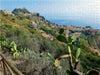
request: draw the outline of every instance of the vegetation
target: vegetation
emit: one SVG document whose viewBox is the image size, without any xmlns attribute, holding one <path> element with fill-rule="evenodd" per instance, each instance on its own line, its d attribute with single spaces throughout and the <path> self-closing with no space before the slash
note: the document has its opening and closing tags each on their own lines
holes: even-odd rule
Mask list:
<svg viewBox="0 0 100 75">
<path fill-rule="evenodd" d="M 15 65 L 23 74 L 28 75 L 51 75 L 68 75 L 82 74 L 87 73 L 88 75 L 94 72 L 95 70 L 96 74 L 99 70 L 100 72 L 100 57 L 99 53 L 100 52 L 95 52 L 90 49 L 96 49 L 99 51 L 100 49 L 100 36 L 96 34 L 92 35 L 86 31 L 82 31 L 82 34 L 78 36 L 73 36 L 65 37 L 65 30 L 58 25 L 55 25 L 45 19 L 44 17 L 40 16 L 32 15 L 31 19 L 27 16 L 19 14 L 19 8 L 18 10 L 16 9 L 17 10 L 12 12 L 17 16 L 11 16 L 13 15 L 6 14 L 2 11 L 0 15 L 1 19 L 0 24 L 0 32 L 1 30 L 0 37 L 0 52 L 4 54 L 9 59 L 10 59 L 9 61 Z M 20 9 L 20 12 L 24 14 L 27 13 L 31 13 L 25 9 L 25 11 L 22 9 Z M 38 25 L 37 29 L 36 31 L 33 27 L 34 24 L 30 23 L 32 22 L 36 22 L 34 23 Z M 74 29 L 73 31 L 69 33 L 72 34 L 76 33 L 76 31 Z M 42 34 L 45 34 L 46 36 L 47 37 L 43 37 Z M 53 24 L 56 27 L 52 27 Z M 52 37 L 52 41 L 51 39 Z"/>
<path fill-rule="evenodd" d="M 62 42 L 67 43 L 68 49 L 69 55 L 68 53 L 69 59 L 70 70 L 68 70 L 68 73 L 71 75 L 81 75 L 82 73 L 77 70 L 79 68 L 77 67 L 79 64 L 79 59 L 80 51 L 81 51 L 79 47 L 77 50 L 75 56 L 73 55 L 75 54 L 71 54 L 74 52 L 72 52 L 74 49 L 73 44 L 76 40 L 76 37 L 74 36 L 70 37 L 69 36 L 67 40 L 63 35 L 62 37 L 62 35 L 64 31 L 64 29 L 60 29 L 59 33 L 61 34 L 57 37 L 58 40 Z M 75 64 L 75 65 L 72 64 L 76 63 Z"/>
</svg>

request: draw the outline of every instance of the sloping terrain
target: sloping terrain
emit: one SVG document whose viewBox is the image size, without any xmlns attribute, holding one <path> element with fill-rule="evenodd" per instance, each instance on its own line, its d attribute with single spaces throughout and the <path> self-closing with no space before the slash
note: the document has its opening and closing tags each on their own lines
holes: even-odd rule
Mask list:
<svg viewBox="0 0 100 75">
<path fill-rule="evenodd" d="M 66 29 L 65 30 L 64 34 L 66 37 L 76 35 L 77 37 L 77 44 L 75 47 L 75 49 L 79 47 L 80 49 L 81 47 L 81 56 L 80 54 L 81 67 L 80 71 L 86 73 L 88 70 L 93 69 L 100 71 L 100 57 L 98 54 L 98 53 L 92 51 L 89 47 L 99 50 L 100 48 L 100 30 L 98 30 L 90 28 L 69 26 L 57 25 L 52 23 L 48 21 L 42 16 L 41 17 L 39 13 L 32 13 L 28 11 L 28 10 L 24 8 L 25 9 L 15 9 L 11 14 L 11 12 L 9 13 L 2 10 L 0 12 L 1 13 L 0 16 L 1 21 L 0 22 L 0 29 L 1 33 L 0 37 L 5 36 L 8 45 L 13 41 L 15 42 L 17 46 L 18 52 L 20 52 L 20 56 L 16 58 L 14 58 L 13 53 L 9 48 L 2 48 L 1 52 L 5 55 L 10 55 L 7 57 L 11 57 L 9 59 L 23 74 L 28 75 L 54 75 L 63 75 L 67 74 L 68 75 L 66 72 L 69 68 L 68 60 L 66 59 L 62 59 L 61 62 L 62 69 L 57 68 L 51 65 L 50 64 L 51 61 L 47 54 L 50 53 L 54 56 L 58 56 L 67 52 L 68 52 L 66 45 L 58 41 L 56 38 L 59 33 L 59 29 L 62 28 Z M 89 31 L 90 29 L 91 31 L 91 32 Z M 18 61 L 18 63 L 15 62 Z M 73 52 L 75 52 L 74 50 Z"/>
</svg>

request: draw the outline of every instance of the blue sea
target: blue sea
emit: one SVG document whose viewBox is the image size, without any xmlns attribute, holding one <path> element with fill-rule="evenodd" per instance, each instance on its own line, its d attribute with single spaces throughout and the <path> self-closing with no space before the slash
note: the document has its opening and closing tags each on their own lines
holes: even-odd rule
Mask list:
<svg viewBox="0 0 100 75">
<path fill-rule="evenodd" d="M 48 20 L 51 21 L 53 23 L 63 25 L 67 25 L 80 26 L 78 27 L 85 26 L 91 26 L 91 27 L 96 29 L 100 29 L 100 25 L 96 25 L 91 23 L 85 22 L 74 20 Z"/>
</svg>

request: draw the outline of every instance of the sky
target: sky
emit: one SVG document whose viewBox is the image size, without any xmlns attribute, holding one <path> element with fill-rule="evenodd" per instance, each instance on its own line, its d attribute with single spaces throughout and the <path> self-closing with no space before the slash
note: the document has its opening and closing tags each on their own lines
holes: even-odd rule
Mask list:
<svg viewBox="0 0 100 75">
<path fill-rule="evenodd" d="M 30 11 L 32 12 L 36 12 L 41 13 L 39 14 L 43 16 L 47 19 L 54 22 L 59 23 L 57 22 L 58 20 L 60 24 L 64 23 L 65 24 L 77 25 L 77 27 L 79 23 L 79 26 L 84 25 L 82 26 L 89 25 L 93 27 L 98 28 L 100 29 L 100 21 L 99 23 L 100 19 L 100 0 L 0 0 L 0 10 L 7 10 L 11 11 L 16 8 L 26 8 Z"/>
</svg>

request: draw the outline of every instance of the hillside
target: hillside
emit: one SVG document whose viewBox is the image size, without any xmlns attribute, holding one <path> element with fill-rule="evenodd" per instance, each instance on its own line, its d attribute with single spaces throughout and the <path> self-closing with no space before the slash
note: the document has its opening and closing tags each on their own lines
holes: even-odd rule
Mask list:
<svg viewBox="0 0 100 75">
<path fill-rule="evenodd" d="M 69 64 L 68 59 L 64 59 L 60 60 L 62 68 L 62 69 L 57 68 L 51 65 L 50 64 L 51 60 L 48 56 L 47 54 L 50 53 L 55 57 L 63 54 L 68 53 L 68 49 L 66 45 L 67 44 L 61 43 L 63 42 L 58 41 L 56 37 L 59 35 L 59 31 L 62 27 L 64 29 L 64 33 L 63 35 L 68 39 L 69 36 L 71 36 L 75 35 L 77 39 L 75 42 L 74 47 L 73 54 L 75 54 L 77 48 L 81 48 L 80 63 L 81 68 L 78 70 L 80 71 L 84 73 L 85 73 L 89 70 L 94 69 L 98 71 L 100 71 L 100 30 L 89 27 L 77 27 L 70 25 L 66 25 L 68 26 L 54 24 L 46 19 L 38 13 L 33 13 L 29 12 L 26 8 L 17 8 L 10 12 L 6 10 L 0 10 L 0 29 L 1 33 L 0 38 L 0 43 L 4 42 L 2 43 L 8 42 L 2 46 L 2 44 L 0 44 L 0 53 L 4 54 L 10 62 L 14 64 L 23 74 L 28 75 L 33 75 L 34 72 L 34 75 L 67 75 L 69 74 L 65 71 L 69 70 Z M 13 41 L 15 42 L 17 47 L 16 46 L 18 53 L 20 54 L 18 57 L 14 58 L 13 54 L 16 53 L 7 46 Z"/>
</svg>

